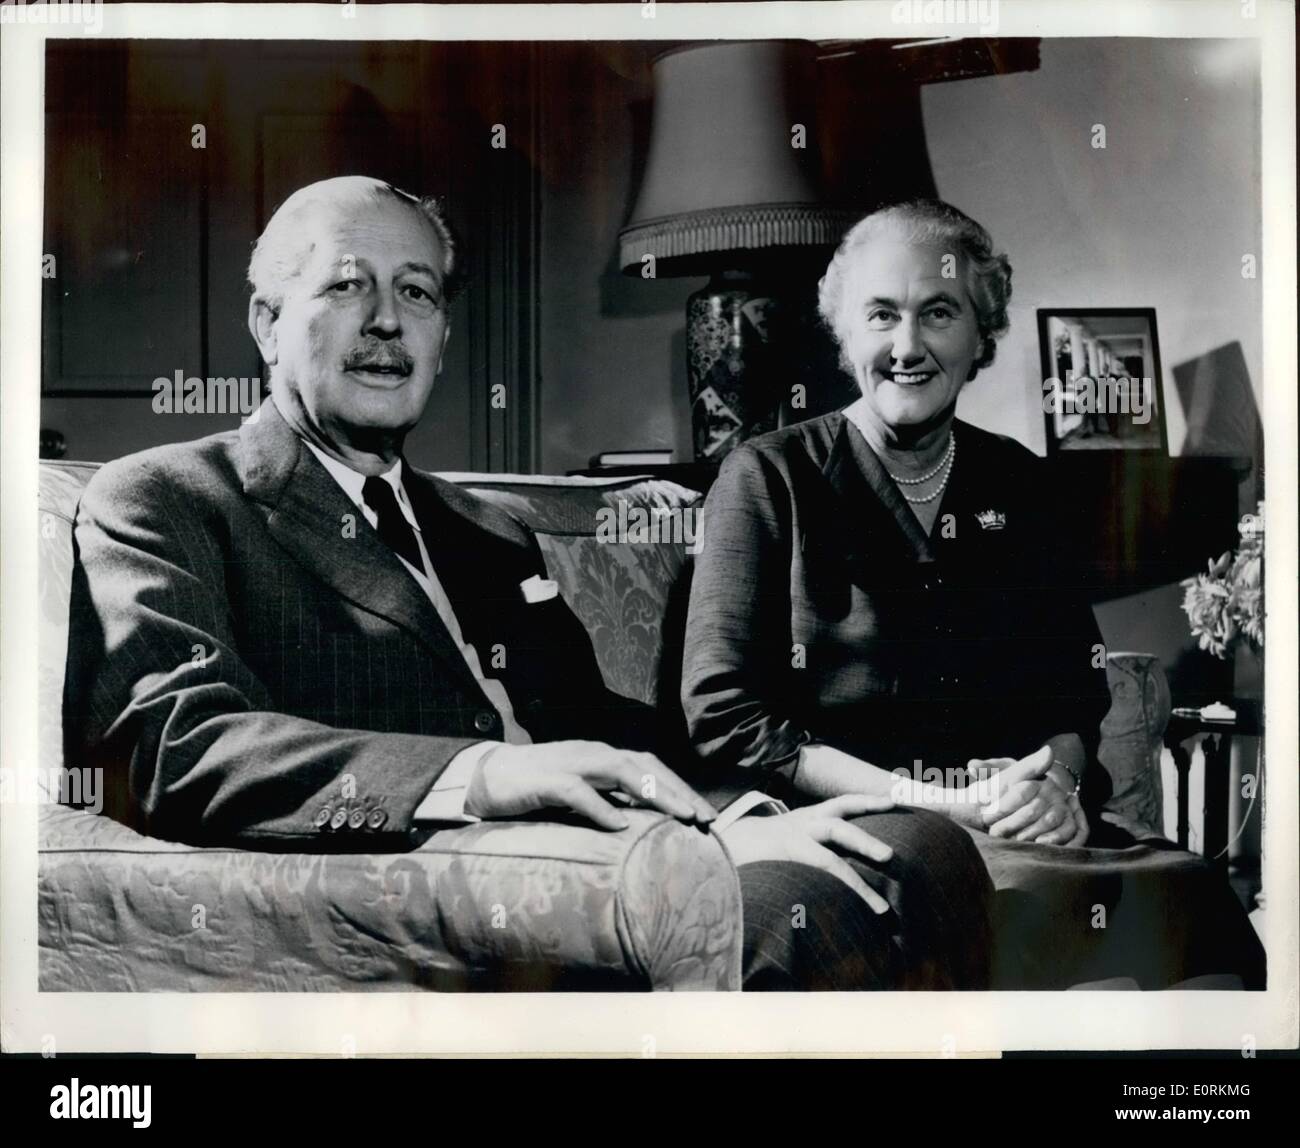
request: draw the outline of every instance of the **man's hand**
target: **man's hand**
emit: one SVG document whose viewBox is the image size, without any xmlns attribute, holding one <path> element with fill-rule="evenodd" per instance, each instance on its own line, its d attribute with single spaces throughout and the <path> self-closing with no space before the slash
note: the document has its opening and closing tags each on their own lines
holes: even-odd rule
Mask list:
<svg viewBox="0 0 1300 1148">
<path fill-rule="evenodd" d="M 845 795 L 782 815 L 743 817 L 720 831 L 737 866 L 756 861 L 781 861 L 805 864 L 821 870 L 839 879 L 855 891 L 877 915 L 887 912 L 890 905 L 830 846 L 868 861 L 884 863 L 892 858 L 892 848 L 845 819 L 893 808 L 890 798 L 864 795 Z"/>
<path fill-rule="evenodd" d="M 705 825 L 717 817 L 714 808 L 652 754 L 618 749 L 601 742 L 570 740 L 520 746 L 504 744 L 490 751 L 479 764 L 466 791 L 465 812 L 483 819 L 505 819 L 553 808 L 572 810 L 604 829 L 619 830 L 627 827 L 627 817 L 602 796 L 602 791 L 619 793 L 637 804 L 653 808 L 690 824 Z"/>
<path fill-rule="evenodd" d="M 1029 842 L 1077 847 L 1086 841 L 1089 828 L 1077 796 L 1072 794 L 1073 777 L 1054 761 L 1051 746 L 1043 746 L 1033 754 L 1019 760 L 1008 758 L 972 759 L 966 768 L 976 779 L 976 801 L 982 805 L 980 818 L 990 835 Z"/>
</svg>

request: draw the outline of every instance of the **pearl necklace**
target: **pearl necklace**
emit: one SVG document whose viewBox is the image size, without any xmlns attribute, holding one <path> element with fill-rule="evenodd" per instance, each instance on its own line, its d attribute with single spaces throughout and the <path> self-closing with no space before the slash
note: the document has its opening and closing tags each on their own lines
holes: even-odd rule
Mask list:
<svg viewBox="0 0 1300 1148">
<path fill-rule="evenodd" d="M 887 471 L 894 482 L 907 486 L 915 486 L 931 479 L 943 470 L 943 478 L 936 490 L 927 496 L 919 497 L 912 497 L 905 491 L 899 491 L 909 504 L 916 505 L 926 504 L 933 501 L 942 495 L 948 483 L 955 460 L 956 438 L 950 435 L 948 448 L 943 459 L 937 467 L 926 475 L 912 479 L 904 478 Z"/>
<path fill-rule="evenodd" d="M 955 447 L 955 436 L 950 435 L 948 447 L 938 465 L 931 471 L 926 474 L 916 478 L 905 478 L 889 472 L 891 477 L 898 483 L 904 485 L 918 485 L 933 478 L 947 465 Z"/>
</svg>

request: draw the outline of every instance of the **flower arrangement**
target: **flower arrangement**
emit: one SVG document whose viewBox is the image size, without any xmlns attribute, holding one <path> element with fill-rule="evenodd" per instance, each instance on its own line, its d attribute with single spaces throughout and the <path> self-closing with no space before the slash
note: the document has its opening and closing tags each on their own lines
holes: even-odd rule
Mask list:
<svg viewBox="0 0 1300 1148">
<path fill-rule="evenodd" d="M 1241 541 L 1235 554 L 1230 550 L 1208 564 L 1208 572 L 1185 580 L 1181 584 L 1185 589 L 1182 608 L 1188 617 L 1191 634 L 1199 640 L 1199 647 L 1222 659 L 1244 638 L 1256 651 L 1262 650 L 1264 642 L 1263 567 L 1264 529 L 1264 505 L 1261 501 L 1255 514 L 1245 514 L 1238 527 Z"/>
</svg>

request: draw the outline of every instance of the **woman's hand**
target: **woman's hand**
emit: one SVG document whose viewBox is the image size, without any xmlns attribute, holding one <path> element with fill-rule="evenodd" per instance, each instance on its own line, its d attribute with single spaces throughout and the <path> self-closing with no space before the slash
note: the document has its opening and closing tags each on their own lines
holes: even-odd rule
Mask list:
<svg viewBox="0 0 1300 1148">
<path fill-rule="evenodd" d="M 1068 847 L 1079 847 L 1085 844 L 1090 831 L 1090 827 L 1077 795 L 1073 794 L 1067 798 L 1070 817 L 1062 821 L 1059 827 L 1032 838 L 1016 838 L 1032 840 L 1034 844 L 1049 845 L 1058 845 Z"/>
<path fill-rule="evenodd" d="M 887 912 L 890 905 L 831 847 L 865 860 L 882 864 L 892 859 L 892 848 L 845 819 L 892 808 L 893 802 L 886 798 L 868 795 L 845 795 L 781 815 L 743 817 L 720 831 L 736 865 L 759 861 L 780 861 L 806 864 L 832 875 L 851 887 L 877 915 Z"/>
<path fill-rule="evenodd" d="M 976 800 L 981 803 L 980 818 L 990 835 L 1033 843 L 1077 847 L 1085 842 L 1090 829 L 1072 783 L 1073 777 L 1055 762 L 1051 746 L 1044 746 L 1033 754 L 1019 760 L 1009 758 L 973 759 L 966 768 L 976 779 Z"/>
</svg>

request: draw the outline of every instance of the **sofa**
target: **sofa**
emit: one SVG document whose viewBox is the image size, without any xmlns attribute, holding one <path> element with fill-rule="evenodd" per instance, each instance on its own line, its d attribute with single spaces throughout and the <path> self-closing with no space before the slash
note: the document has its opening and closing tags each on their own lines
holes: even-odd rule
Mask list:
<svg viewBox="0 0 1300 1148">
<path fill-rule="evenodd" d="M 63 761 L 61 717 L 75 505 L 96 464 L 46 460 L 40 474 L 39 982 L 41 991 L 275 991 L 527 989 L 735 990 L 741 985 L 740 890 L 734 867 L 719 839 L 647 810 L 631 810 L 629 828 L 615 834 L 561 821 L 485 823 L 439 830 L 418 847 L 403 853 L 261 853 L 232 848 L 200 848 L 146 837 L 94 810 L 67 803 L 81 777 L 78 764 Z M 658 708 L 669 737 L 682 735 L 676 680 L 690 568 L 690 537 L 667 531 L 610 539 L 608 523 L 633 507 L 669 518 L 701 504 L 702 495 L 665 480 L 643 477 L 608 479 L 456 474 L 443 475 L 524 520 L 537 534 L 551 578 L 588 631 L 606 683 L 612 690 Z M 1159 751 L 1169 696 L 1154 658 L 1113 654 L 1108 669 L 1114 704 L 1104 724 L 1101 754 L 1115 790 L 1105 816 L 1145 834 L 1159 829 Z"/>
</svg>

